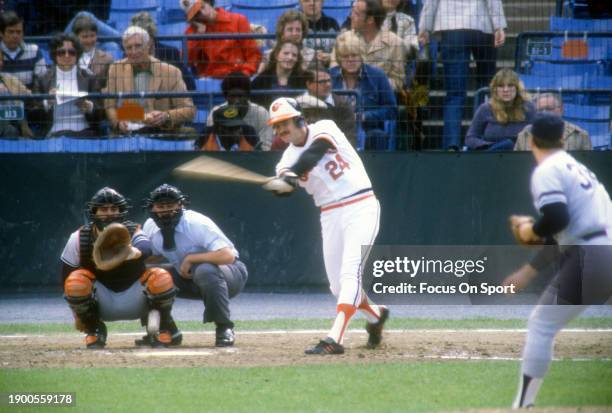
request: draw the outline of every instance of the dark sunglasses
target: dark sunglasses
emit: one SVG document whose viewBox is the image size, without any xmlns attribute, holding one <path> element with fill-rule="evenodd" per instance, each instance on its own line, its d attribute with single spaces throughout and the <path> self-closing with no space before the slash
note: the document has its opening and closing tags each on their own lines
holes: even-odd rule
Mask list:
<svg viewBox="0 0 612 413">
<path fill-rule="evenodd" d="M 76 50 L 74 49 L 57 49 L 56 51 L 56 55 L 61 55 L 76 56 Z"/>
</svg>

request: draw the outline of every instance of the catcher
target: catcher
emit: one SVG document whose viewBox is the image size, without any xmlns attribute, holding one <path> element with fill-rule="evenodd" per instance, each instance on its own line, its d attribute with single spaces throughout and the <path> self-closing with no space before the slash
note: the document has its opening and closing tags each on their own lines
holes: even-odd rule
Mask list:
<svg viewBox="0 0 612 413">
<path fill-rule="evenodd" d="M 141 319 L 141 323 L 147 326 L 147 335 L 141 340 L 136 340 L 136 344 L 162 347 L 181 344 L 182 336 L 170 314 L 177 290 L 169 273 L 161 268 L 145 268 L 144 259 L 151 255 L 151 243 L 136 223 L 127 220 L 128 203 L 125 197 L 113 189 L 106 187 L 99 190 L 86 205 L 90 222 L 72 233 L 61 255 L 64 296 L 73 312 L 76 328 L 86 334 L 85 342 L 88 349 L 100 349 L 105 346 L 107 337 L 106 321 Z"/>
</svg>

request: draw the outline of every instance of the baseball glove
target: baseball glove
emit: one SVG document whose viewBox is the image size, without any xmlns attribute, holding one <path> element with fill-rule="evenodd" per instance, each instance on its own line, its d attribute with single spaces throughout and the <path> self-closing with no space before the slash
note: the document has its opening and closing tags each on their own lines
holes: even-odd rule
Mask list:
<svg viewBox="0 0 612 413">
<path fill-rule="evenodd" d="M 535 222 L 534 217 L 528 216 L 513 215 L 509 218 L 511 230 L 515 239 L 517 243 L 524 245 L 529 245 L 542 244 L 544 241 L 531 231 L 531 237 L 525 239 L 521 232 L 521 227 L 528 224 L 532 226 Z"/>
<path fill-rule="evenodd" d="M 131 237 L 127 228 L 123 225 L 119 223 L 112 223 L 105 228 L 95 241 L 93 251 L 93 260 L 96 266 L 101 270 L 106 271 L 111 270 L 121 264 L 126 260 L 139 258 L 141 255 L 141 251 L 131 246 Z"/>
</svg>

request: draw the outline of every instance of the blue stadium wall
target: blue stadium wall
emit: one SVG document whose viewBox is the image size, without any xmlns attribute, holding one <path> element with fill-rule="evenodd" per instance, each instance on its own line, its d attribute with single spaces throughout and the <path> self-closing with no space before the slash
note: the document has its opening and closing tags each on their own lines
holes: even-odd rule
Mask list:
<svg viewBox="0 0 612 413">
<path fill-rule="evenodd" d="M 133 207 L 130 213 L 132 219 L 142 223 L 147 216 L 140 203 L 151 189 L 164 182 L 177 185 L 191 197 L 191 208 L 209 215 L 235 243 L 250 271 L 249 288 L 279 291 L 300 288 L 324 288 L 326 284 L 322 258 L 318 211 L 303 190 L 288 198 L 277 198 L 254 185 L 192 180 L 171 175 L 173 168 L 197 155 L 195 153 L 166 153 L 66 154 L 0 154 L 0 170 L 2 197 L 0 204 L 0 281 L 3 291 L 27 291 L 40 288 L 59 288 L 60 255 L 69 235 L 85 221 L 84 205 L 96 190 L 104 186 L 114 187 L 131 199 Z M 378 244 L 472 245 L 513 244 L 507 225 L 507 216 L 513 213 L 534 214 L 529 192 L 529 175 L 535 164 L 529 153 L 488 154 L 407 153 L 363 153 L 363 158 L 382 206 L 382 216 Z M 279 153 L 230 153 L 217 156 L 266 175 L 271 175 Z M 612 151 L 574 154 L 596 173 L 608 189 L 612 188 Z"/>
</svg>

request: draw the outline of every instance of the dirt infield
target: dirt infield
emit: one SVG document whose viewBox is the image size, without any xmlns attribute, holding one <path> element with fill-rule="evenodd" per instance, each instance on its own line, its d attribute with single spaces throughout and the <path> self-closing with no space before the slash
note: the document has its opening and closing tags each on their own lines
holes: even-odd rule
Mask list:
<svg viewBox="0 0 612 413">
<path fill-rule="evenodd" d="M 138 348 L 133 345 L 136 334 L 110 334 L 106 348 L 102 350 L 88 350 L 84 348 L 83 336 L 76 334 L 5 336 L 0 338 L 0 368 L 57 367 L 186 367 L 219 366 L 229 367 L 268 366 L 326 363 L 379 363 L 409 361 L 506 359 L 513 360 L 520 358 L 525 332 L 509 331 L 447 331 L 425 330 L 387 332 L 383 344 L 376 350 L 365 349 L 366 333 L 358 330 L 348 332 L 345 340 L 346 354 L 339 356 L 305 356 L 303 350 L 309 345 L 316 343 L 321 337 L 321 332 L 306 331 L 276 332 L 237 332 L 236 347 L 223 349 L 214 348 L 214 336 L 209 333 L 186 333 L 181 346 L 169 349 Z M 557 338 L 555 348 L 555 358 L 590 359 L 612 359 L 612 331 L 564 331 Z"/>
</svg>

